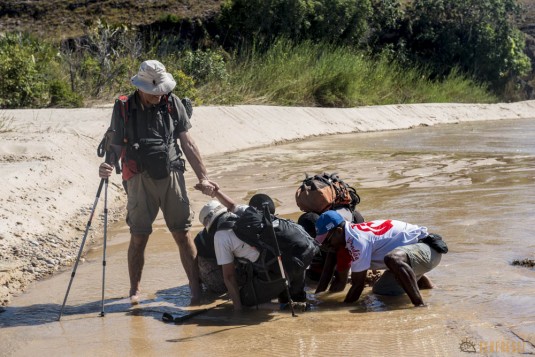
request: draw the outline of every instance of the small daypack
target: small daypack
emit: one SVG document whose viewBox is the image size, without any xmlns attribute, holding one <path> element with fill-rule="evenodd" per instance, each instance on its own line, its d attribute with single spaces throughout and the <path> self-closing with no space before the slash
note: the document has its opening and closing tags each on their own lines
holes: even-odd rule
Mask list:
<svg viewBox="0 0 535 357">
<path fill-rule="evenodd" d="M 435 234 L 431 233 L 425 237 L 418 240 L 419 243 L 423 243 L 426 244 L 439 253 L 444 254 L 448 253 L 448 247 L 446 243 L 439 234 Z"/>
<path fill-rule="evenodd" d="M 355 189 L 347 184 L 334 173 L 333 174 L 323 173 L 324 174 L 311 176 L 306 175 L 306 177 L 298 188 L 295 195 L 296 203 L 302 212 L 313 212 L 320 214 L 327 210 L 336 208 L 342 206 L 347 206 L 353 211 L 360 202 L 360 198 Z"/>
</svg>

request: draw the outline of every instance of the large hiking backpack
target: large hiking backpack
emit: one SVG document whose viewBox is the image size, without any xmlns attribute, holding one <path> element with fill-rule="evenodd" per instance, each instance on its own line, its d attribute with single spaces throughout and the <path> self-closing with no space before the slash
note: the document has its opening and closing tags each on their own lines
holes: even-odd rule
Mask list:
<svg viewBox="0 0 535 357">
<path fill-rule="evenodd" d="M 316 243 L 302 227 L 294 222 L 273 216 L 265 217 L 263 212 L 258 211 L 252 207 L 248 207 L 233 224 L 232 228 L 239 239 L 257 248 L 261 254 L 255 263 L 245 262 L 247 282 L 240 288 L 240 299 L 243 305 L 252 306 L 269 301 L 273 298 L 279 296 L 287 286 L 287 279 L 282 277 L 281 269 L 285 269 L 285 276 L 297 276 L 308 266 L 319 249 Z M 277 266 L 278 257 L 277 244 L 280 250 L 282 266 Z"/>
<path fill-rule="evenodd" d="M 274 217 L 273 222 L 273 226 L 285 269 L 290 269 L 296 264 L 302 267 L 309 264 L 308 257 L 311 251 L 316 249 L 314 241 L 304 229 L 299 225 L 291 221 L 282 218 Z M 276 262 L 277 253 L 276 244 L 271 235 L 267 230 L 264 214 L 249 206 L 234 223 L 232 228 L 238 238 L 252 246 L 256 247 L 264 258 L 265 265 L 270 265 Z"/>
<path fill-rule="evenodd" d="M 350 186 L 337 176 L 336 172 L 332 174 L 322 173 L 324 174 L 311 176 L 306 175 L 306 177 L 298 188 L 295 195 L 296 203 L 302 212 L 313 212 L 320 214 L 327 210 L 342 206 L 348 206 L 353 211 L 360 202 L 360 196 L 357 194 L 356 189 Z"/>
<path fill-rule="evenodd" d="M 243 281 L 239 291 L 241 304 L 245 306 L 258 306 L 258 304 L 270 302 L 274 298 L 283 293 L 286 287 L 286 280 L 279 276 L 274 276 L 267 279 L 255 272 L 254 264 L 248 261 L 239 261 L 240 264 L 237 265 L 237 274 L 239 279 Z"/>
</svg>

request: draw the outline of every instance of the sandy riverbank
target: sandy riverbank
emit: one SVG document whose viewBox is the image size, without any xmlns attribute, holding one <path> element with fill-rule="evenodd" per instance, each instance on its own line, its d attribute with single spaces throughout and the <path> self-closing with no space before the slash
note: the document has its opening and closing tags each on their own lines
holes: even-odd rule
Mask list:
<svg viewBox="0 0 535 357">
<path fill-rule="evenodd" d="M 3 180 L 0 189 L 0 305 L 7 305 L 13 295 L 23 291 L 29 284 L 71 264 L 75 260 L 99 183 L 97 168 L 101 160 L 96 154 L 96 149 L 109 123 L 111 106 L 86 109 L 5 110 L 0 112 L 0 120 L 4 120 L 6 132 L 0 132 L 0 174 Z M 517 103 L 484 105 L 476 104 L 432 104 L 379 106 L 347 109 L 297 108 L 261 106 L 199 107 L 194 110 L 192 134 L 204 156 L 268 145 L 315 136 L 341 133 L 404 129 L 418 126 L 479 120 L 496 120 L 535 117 L 535 100 Z M 118 176 L 110 181 L 108 207 L 110 221 L 123 219 L 124 197 Z M 100 238 L 102 203 L 99 203 L 86 246 Z M 193 208 L 198 208 L 203 202 L 192 199 Z M 187 176 L 191 185 L 195 182 L 189 172 Z"/>
</svg>

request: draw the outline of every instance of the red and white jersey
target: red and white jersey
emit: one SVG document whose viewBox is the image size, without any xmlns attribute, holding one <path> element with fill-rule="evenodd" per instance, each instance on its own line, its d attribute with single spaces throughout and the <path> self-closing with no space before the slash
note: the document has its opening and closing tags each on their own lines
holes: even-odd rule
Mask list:
<svg viewBox="0 0 535 357">
<path fill-rule="evenodd" d="M 350 254 L 352 262 L 351 267 L 352 272 L 360 272 L 369 269 L 386 269 L 384 262 L 385 255 L 397 247 L 418 243 L 418 239 L 428 236 L 427 228 L 400 221 L 392 220 L 375 220 L 373 221 L 357 224 L 346 222 L 345 227 L 346 248 Z"/>
</svg>

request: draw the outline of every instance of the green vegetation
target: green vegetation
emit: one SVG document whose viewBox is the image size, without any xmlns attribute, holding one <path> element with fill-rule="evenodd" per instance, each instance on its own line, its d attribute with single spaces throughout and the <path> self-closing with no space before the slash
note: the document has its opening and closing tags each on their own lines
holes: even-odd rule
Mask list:
<svg viewBox="0 0 535 357">
<path fill-rule="evenodd" d="M 415 0 L 409 10 L 407 20 L 410 24 L 411 32 L 406 35 L 407 50 L 416 61 L 429 63 L 438 75 L 448 74 L 452 67 L 452 63 L 458 66 L 462 72 L 472 75 L 478 80 L 491 83 L 496 88 L 500 88 L 512 76 L 521 76 L 527 74 L 530 69 L 530 60 L 524 53 L 525 40 L 521 32 L 513 26 L 512 17 L 519 15 L 519 9 L 514 0 L 491 1 L 473 0 Z"/>
<path fill-rule="evenodd" d="M 57 48 L 50 44 L 22 34 L 7 34 L 0 37 L 0 107 L 10 108 L 29 107 L 57 106 L 70 107 L 80 106 L 82 102 L 81 97 L 69 89 L 67 79 L 63 71 L 61 59 L 57 55 Z"/>
<path fill-rule="evenodd" d="M 428 71 L 416 68 L 406 68 L 385 55 L 377 59 L 372 59 L 362 52 L 346 47 L 321 44 L 314 44 L 309 41 L 296 45 L 287 40 L 279 40 L 265 53 L 252 52 L 237 63 L 229 66 L 229 81 L 211 81 L 200 88 L 201 96 L 214 104 L 253 103 L 273 104 L 295 106 L 300 105 L 311 106 L 344 107 L 400 103 L 441 102 L 491 102 L 497 99 L 485 87 L 465 78 L 456 71 L 452 71 L 449 76 L 439 81 L 430 80 Z"/>
<path fill-rule="evenodd" d="M 196 104 L 234 104 L 238 103 L 340 107 L 401 103 L 438 102 L 488 102 L 523 98 L 518 84 L 530 70 L 530 61 L 524 52 L 525 41 L 513 21 L 519 10 L 514 0 L 416 0 L 409 2 L 394 0 L 228 0 L 223 3 L 219 16 L 209 19 L 205 24 L 172 14 L 160 14 L 151 26 L 137 28 L 98 21 L 85 28 L 85 35 L 60 42 L 53 42 L 18 33 L 0 34 L 0 108 L 43 107 L 74 107 L 97 101 L 112 101 L 117 95 L 132 92 L 130 78 L 144 59 L 155 58 L 164 63 L 177 81 L 176 94 L 193 98 Z"/>
<path fill-rule="evenodd" d="M 353 45 L 357 43 L 368 29 L 367 18 L 371 15 L 372 11 L 370 0 L 233 0 L 225 2 L 222 6 L 219 24 L 224 31 L 226 44 L 234 47 L 255 42 L 267 46 L 282 37 L 295 41 L 311 40 L 317 42 L 328 42 L 338 44 Z"/>
</svg>

